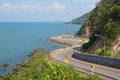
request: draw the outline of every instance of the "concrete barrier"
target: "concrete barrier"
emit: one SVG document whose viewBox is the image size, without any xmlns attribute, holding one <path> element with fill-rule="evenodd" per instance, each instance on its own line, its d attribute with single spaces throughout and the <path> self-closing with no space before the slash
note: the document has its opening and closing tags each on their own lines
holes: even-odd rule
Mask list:
<svg viewBox="0 0 120 80">
<path fill-rule="evenodd" d="M 103 57 L 105 56 L 101 56 L 90 54 L 83 54 L 75 51 L 75 52 L 72 56 L 77 59 L 89 62 L 102 65 L 111 67 L 120 69 L 120 58 L 116 58 L 106 57 L 107 56 Z"/>
</svg>

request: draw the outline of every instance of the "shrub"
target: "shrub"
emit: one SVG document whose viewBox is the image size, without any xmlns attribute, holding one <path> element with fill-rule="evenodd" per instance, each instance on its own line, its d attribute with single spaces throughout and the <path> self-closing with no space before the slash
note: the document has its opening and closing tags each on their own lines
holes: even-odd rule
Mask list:
<svg viewBox="0 0 120 80">
<path fill-rule="evenodd" d="M 38 52 L 36 52 L 32 55 L 32 59 L 28 61 L 26 61 L 28 62 L 23 64 L 26 66 L 22 67 L 22 68 L 19 74 L 11 74 L 13 73 L 7 74 L 4 78 L 4 80 L 91 80 L 89 79 L 94 80 L 95 78 L 99 78 L 98 77 L 95 77 L 89 76 L 85 78 L 86 77 L 80 77 L 80 73 L 75 69 L 74 70 L 73 66 L 68 66 L 57 63 L 54 63 L 50 61 L 47 58 L 46 60 L 46 55 L 42 53 Z M 97 79 L 99 80 L 101 79 Z"/>
</svg>

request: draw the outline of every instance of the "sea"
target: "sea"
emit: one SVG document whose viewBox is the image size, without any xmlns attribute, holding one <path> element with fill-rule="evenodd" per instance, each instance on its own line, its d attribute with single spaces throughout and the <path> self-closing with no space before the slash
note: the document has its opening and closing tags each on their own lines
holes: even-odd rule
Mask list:
<svg viewBox="0 0 120 80">
<path fill-rule="evenodd" d="M 28 55 L 35 49 L 44 49 L 49 52 L 63 47 L 67 45 L 56 44 L 56 43 L 46 41 L 46 38 L 49 38 L 55 36 L 70 34 L 76 34 L 79 29 L 80 29 L 81 25 L 72 25 L 66 24 L 59 22 L 0 22 L 0 75 L 2 76 L 12 71 L 12 70 L 18 62 L 19 63 L 20 63 L 24 61 L 29 59 L 29 57 Z M 3 65 L 5 64 L 9 64 L 9 66 L 8 68 L 4 68 Z"/>
</svg>

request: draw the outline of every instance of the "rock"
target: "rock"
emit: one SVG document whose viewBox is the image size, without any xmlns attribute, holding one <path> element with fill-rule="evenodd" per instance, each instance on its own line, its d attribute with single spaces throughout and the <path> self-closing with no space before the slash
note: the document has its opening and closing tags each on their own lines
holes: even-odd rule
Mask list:
<svg viewBox="0 0 120 80">
<path fill-rule="evenodd" d="M 3 65 L 4 68 L 8 68 L 9 67 L 9 63 L 8 65 L 7 63 Z"/>
<path fill-rule="evenodd" d="M 14 68 L 13 71 L 14 74 L 20 74 L 20 68 Z"/>
<path fill-rule="evenodd" d="M 120 36 L 118 36 L 116 40 L 115 40 L 113 44 L 113 48 L 111 48 L 115 51 L 120 51 Z"/>
</svg>

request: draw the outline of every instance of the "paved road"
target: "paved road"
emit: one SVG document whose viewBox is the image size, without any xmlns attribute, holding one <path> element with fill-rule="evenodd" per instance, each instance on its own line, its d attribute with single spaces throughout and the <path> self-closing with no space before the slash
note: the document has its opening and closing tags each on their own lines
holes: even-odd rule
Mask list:
<svg viewBox="0 0 120 80">
<path fill-rule="evenodd" d="M 61 49 L 51 52 L 50 56 L 55 60 L 62 62 L 63 62 L 65 58 L 68 58 L 69 60 L 68 64 L 73 65 L 79 70 L 86 73 L 91 73 L 91 67 L 90 67 L 92 63 L 87 62 L 75 59 L 70 56 L 73 54 L 74 54 L 74 50 L 70 48 L 65 48 L 67 49 Z M 120 69 L 117 69 L 108 67 L 95 64 L 96 67 L 94 71 L 96 71 L 94 72 L 98 74 L 102 77 L 106 79 L 104 80 L 120 80 Z"/>
</svg>

